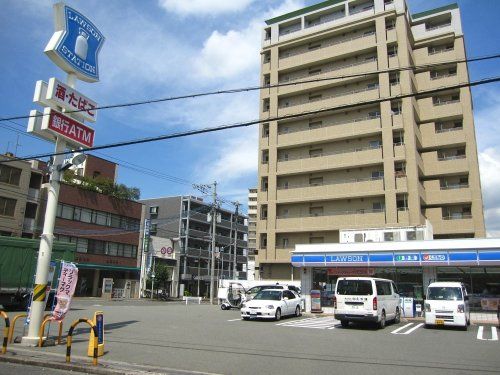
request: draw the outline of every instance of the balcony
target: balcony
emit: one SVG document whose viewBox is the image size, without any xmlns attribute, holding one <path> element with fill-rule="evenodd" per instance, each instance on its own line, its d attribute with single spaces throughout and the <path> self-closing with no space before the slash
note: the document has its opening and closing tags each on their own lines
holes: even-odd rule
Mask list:
<svg viewBox="0 0 500 375">
<path fill-rule="evenodd" d="M 289 186 L 289 189 L 278 188 L 277 193 L 277 201 L 281 203 L 285 202 L 304 201 L 311 201 L 329 199 L 352 198 L 362 196 L 375 196 L 384 194 L 384 182 L 382 178 L 367 178 L 362 179 L 339 181 L 334 182 L 317 186 L 303 185 Z"/>
<path fill-rule="evenodd" d="M 426 38 L 436 37 L 441 35 L 450 33 L 455 32 L 451 24 L 451 20 L 438 24 L 430 25 L 423 23 L 411 27 L 412 32 L 414 36 L 415 40 L 428 39 Z"/>
<path fill-rule="evenodd" d="M 386 225 L 385 215 L 385 211 L 375 210 L 360 210 L 358 211 L 349 211 L 326 213 L 320 216 L 309 216 L 289 218 L 282 218 L 278 217 L 276 220 L 276 231 L 288 232 L 291 231 L 313 231 L 339 229 L 377 227 Z"/>
<path fill-rule="evenodd" d="M 24 218 L 23 225 L 23 232 L 28 232 L 32 233 L 34 232 L 36 228 L 35 223 L 35 219 L 33 218 Z"/>
<path fill-rule="evenodd" d="M 443 216 L 441 207 L 436 208 L 430 208 L 426 209 L 426 216 L 429 220 L 433 226 L 434 234 L 467 234 L 476 232 L 475 231 L 474 221 L 470 214 L 459 214 L 448 216 Z"/>
<path fill-rule="evenodd" d="M 397 211 L 397 220 L 399 224 L 406 225 L 410 225 L 410 217 L 409 213 L 408 208 L 398 208 Z"/>
<path fill-rule="evenodd" d="M 465 134 L 462 127 L 452 128 L 439 131 L 435 129 L 435 122 L 429 123 L 421 124 L 419 128 L 422 136 L 422 148 L 435 148 L 446 145 L 462 145 L 466 143 Z"/>
<path fill-rule="evenodd" d="M 362 148 L 319 155 L 321 156 L 313 157 L 297 158 L 293 160 L 278 160 L 277 170 L 277 174 L 288 174 L 308 171 L 309 172 L 325 170 L 333 170 L 346 168 L 352 166 L 360 167 L 366 165 L 373 165 L 382 163 L 382 147 L 374 148 L 370 147 L 368 148 Z"/>
<path fill-rule="evenodd" d="M 458 59 L 457 54 L 454 48 L 448 48 L 443 46 L 438 48 L 430 49 L 428 47 L 416 49 L 414 52 L 415 61 L 415 65 L 427 65 L 427 64 L 444 62 L 453 61 Z"/>
<path fill-rule="evenodd" d="M 321 47 L 313 50 L 309 50 L 307 44 L 301 47 L 290 51 L 285 51 L 280 54 L 279 61 L 280 70 L 290 69 L 299 65 L 316 64 L 325 59 L 330 59 L 359 51 L 365 50 L 376 47 L 376 39 L 375 30 L 367 32 L 366 34 L 359 34 L 350 38 L 337 38 L 321 42 Z M 347 42 L 349 48 L 344 48 Z"/>
<path fill-rule="evenodd" d="M 407 178 L 404 174 L 400 175 L 401 176 L 396 175 L 396 191 L 399 193 L 407 192 L 408 190 L 407 182 Z"/>
<path fill-rule="evenodd" d="M 379 88 L 377 83 L 376 85 L 359 89 L 341 92 L 337 92 L 321 95 L 316 99 L 309 98 L 304 95 L 296 96 L 289 99 L 280 99 L 281 103 L 278 106 L 278 116 L 284 116 L 294 114 L 300 111 L 304 111 L 303 105 L 307 105 L 307 110 L 312 111 L 324 109 L 333 102 L 338 106 L 374 100 L 379 98 Z"/>
<path fill-rule="evenodd" d="M 443 175 L 462 174 L 466 174 L 469 168 L 467 159 L 466 159 L 465 155 L 454 156 L 444 157 L 438 158 L 437 151 L 422 153 L 422 157 L 424 168 L 424 173 L 426 177 Z"/>
<path fill-rule="evenodd" d="M 392 117 L 392 127 L 395 129 L 403 129 L 403 116 L 400 114 L 393 114 Z"/>
<path fill-rule="evenodd" d="M 433 98 L 429 97 L 430 98 L 419 99 L 418 102 L 421 122 L 431 122 L 435 119 L 446 117 L 450 117 L 454 116 L 459 117 L 462 115 L 462 105 L 460 100 L 446 100 L 439 102 L 434 103 Z"/>
<path fill-rule="evenodd" d="M 460 84 L 457 74 L 441 74 L 436 76 L 430 77 L 429 72 L 424 72 L 426 73 L 417 74 L 417 85 L 419 90 L 429 90 L 436 89 L 448 86 L 454 86 Z"/>
<path fill-rule="evenodd" d="M 404 160 L 406 159 L 406 155 L 404 143 L 393 144 L 394 155 L 394 159 L 398 161 Z"/>
<path fill-rule="evenodd" d="M 439 205 L 448 204 L 446 205 L 455 204 L 468 203 L 472 202 L 472 194 L 468 184 L 459 184 L 459 183 L 442 187 L 439 180 L 432 180 L 423 182 L 424 186 L 426 198 L 425 203 L 428 205 Z"/>
<path fill-rule="evenodd" d="M 325 84 L 338 83 L 341 77 L 345 75 L 350 75 L 378 70 L 377 69 L 377 57 L 372 57 L 367 60 L 358 61 L 348 64 L 343 64 L 336 66 L 324 67 L 321 69 L 321 73 L 313 75 L 308 72 L 308 70 L 295 74 L 291 73 L 287 74 L 287 77 L 279 80 L 279 84 L 296 83 L 298 84 L 283 86 L 278 88 L 278 94 L 281 95 L 289 94 L 298 91 L 312 90 L 316 88 L 325 86 Z M 321 80 L 318 82 L 300 84 L 301 81 L 309 81 L 312 80 Z M 332 78 L 332 81 L 323 81 L 328 78 Z"/>
<path fill-rule="evenodd" d="M 360 137 L 375 134 L 381 132 L 381 124 L 380 115 L 375 116 L 368 116 L 357 118 L 352 120 L 338 121 L 323 122 L 320 128 L 310 128 L 308 124 L 305 124 L 306 127 L 289 130 L 285 133 L 278 133 L 278 147 L 303 144 L 305 139 L 309 141 L 322 141 L 331 140 L 337 138 L 341 139 L 356 136 Z"/>
</svg>

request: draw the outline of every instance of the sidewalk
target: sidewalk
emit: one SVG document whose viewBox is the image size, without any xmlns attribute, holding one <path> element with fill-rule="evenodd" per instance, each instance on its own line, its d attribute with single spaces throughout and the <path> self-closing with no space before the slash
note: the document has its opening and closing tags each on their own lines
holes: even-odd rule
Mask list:
<svg viewBox="0 0 500 375">
<path fill-rule="evenodd" d="M 64 354 L 55 353 L 38 350 L 33 348 L 14 346 L 9 346 L 6 354 L 0 355 L 0 363 L 5 362 L 58 369 L 88 374 L 111 375 L 121 374 L 138 375 L 151 374 L 186 375 L 215 375 L 212 373 L 190 371 L 174 369 L 162 367 L 158 367 L 106 360 L 99 360 L 98 365 L 94 366 L 90 357 L 75 356 L 71 355 L 71 363 L 66 363 Z"/>
</svg>

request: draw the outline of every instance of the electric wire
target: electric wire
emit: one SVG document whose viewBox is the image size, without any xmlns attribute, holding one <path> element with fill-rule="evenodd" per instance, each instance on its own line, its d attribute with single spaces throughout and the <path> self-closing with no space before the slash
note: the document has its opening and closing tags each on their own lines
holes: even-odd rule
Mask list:
<svg viewBox="0 0 500 375">
<path fill-rule="evenodd" d="M 343 75 L 321 78 L 283 83 L 270 84 L 262 86 L 252 86 L 248 87 L 213 91 L 176 96 L 117 104 L 98 106 L 93 110 L 99 110 L 117 108 L 130 107 L 149 104 L 186 99 L 189 99 L 213 95 L 230 94 L 282 87 L 293 85 L 308 83 L 313 83 L 341 79 L 363 77 L 385 73 L 389 73 L 407 70 L 424 70 L 438 66 L 462 63 L 481 61 L 499 58 L 500 54 L 494 54 L 459 60 L 453 60 L 437 63 L 399 67 L 360 73 Z M 32 117 L 40 117 L 47 116 L 43 112 L 32 116 L 28 115 L 12 116 L 0 118 L 0 122 L 5 121 L 31 118 Z M 85 109 L 79 109 L 65 112 L 68 114 L 85 111 Z"/>
</svg>

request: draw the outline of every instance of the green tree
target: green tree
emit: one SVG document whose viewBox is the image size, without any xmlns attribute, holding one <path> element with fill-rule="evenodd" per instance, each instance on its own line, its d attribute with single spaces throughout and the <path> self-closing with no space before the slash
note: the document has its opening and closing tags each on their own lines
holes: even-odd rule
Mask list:
<svg viewBox="0 0 500 375">
<path fill-rule="evenodd" d="M 168 288 L 168 284 L 171 280 L 171 273 L 169 268 L 165 265 L 160 263 L 156 263 L 155 265 L 154 272 L 155 276 L 154 281 L 154 289 L 156 290 L 159 288 L 165 290 Z M 152 278 L 151 280 L 151 275 L 149 275 L 148 280 L 149 286 L 151 286 Z"/>
</svg>

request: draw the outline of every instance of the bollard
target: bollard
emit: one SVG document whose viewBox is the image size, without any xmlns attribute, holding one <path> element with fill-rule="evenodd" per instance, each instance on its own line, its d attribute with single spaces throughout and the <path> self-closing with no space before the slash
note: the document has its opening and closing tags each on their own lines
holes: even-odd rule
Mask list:
<svg viewBox="0 0 500 375">
<path fill-rule="evenodd" d="M 74 329 L 79 323 L 86 323 L 90 326 L 94 333 L 93 346 L 93 365 L 97 365 L 98 351 L 98 333 L 96 328 L 92 321 L 88 319 L 79 319 L 74 321 L 71 326 L 68 332 L 67 340 L 66 357 L 66 362 L 68 363 L 70 362 L 71 352 L 72 337 Z"/>
<path fill-rule="evenodd" d="M 39 335 L 39 345 L 37 346 L 42 347 L 43 345 L 43 335 L 45 330 L 45 326 L 48 322 L 52 321 L 52 317 L 49 314 L 45 315 L 50 317 L 45 318 L 40 328 Z M 61 343 L 61 342 L 63 323 L 62 321 L 54 321 L 59 324 L 58 339 L 58 345 L 62 344 Z"/>
<path fill-rule="evenodd" d="M 15 316 L 12 321 L 11 327 L 9 333 L 8 342 L 12 344 L 13 336 L 15 328 L 16 321 L 20 318 L 25 317 L 26 319 L 27 315 L 26 313 L 22 313 Z"/>
<path fill-rule="evenodd" d="M 5 354 L 7 349 L 7 343 L 9 334 L 10 322 L 8 317 L 6 313 L 2 310 L 0 310 L 0 316 L 2 316 L 4 318 L 5 322 L 4 334 L 2 347 L 1 354 Z"/>
</svg>

